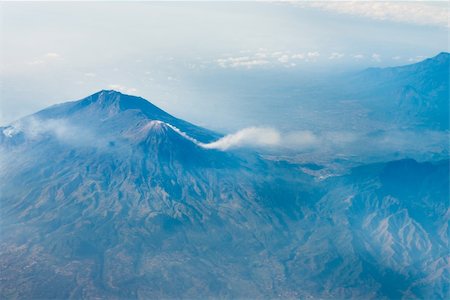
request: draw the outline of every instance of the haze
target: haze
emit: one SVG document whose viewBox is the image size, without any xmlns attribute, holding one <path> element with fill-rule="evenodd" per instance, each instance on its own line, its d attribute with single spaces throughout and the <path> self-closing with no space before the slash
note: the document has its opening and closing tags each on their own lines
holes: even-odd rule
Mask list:
<svg viewBox="0 0 450 300">
<path fill-rule="evenodd" d="M 64 3 L 3 3 L 1 5 L 1 108 L 0 123 L 5 124 L 50 105 L 71 99 L 76 100 L 102 89 L 110 89 L 141 96 L 179 117 L 216 130 L 229 131 L 263 123 L 251 113 L 257 111 L 259 101 L 278 106 L 277 97 L 268 99 L 270 92 L 260 93 L 260 87 L 270 83 L 273 94 L 283 83 L 283 78 L 297 78 L 299 84 L 324 73 L 339 73 L 373 67 L 409 64 L 448 50 L 447 3 L 440 2 L 343 3 L 339 2 L 315 3 L 207 3 L 138 2 Z M 244 88 L 238 89 L 242 78 L 246 79 Z"/>
</svg>

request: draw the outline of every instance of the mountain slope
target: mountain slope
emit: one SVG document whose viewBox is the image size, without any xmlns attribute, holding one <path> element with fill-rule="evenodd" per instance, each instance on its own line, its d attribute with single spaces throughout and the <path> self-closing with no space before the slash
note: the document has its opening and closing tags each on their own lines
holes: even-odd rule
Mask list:
<svg viewBox="0 0 450 300">
<path fill-rule="evenodd" d="M 339 131 L 355 130 L 364 133 L 380 130 L 448 130 L 448 119 L 450 56 L 446 51 L 435 56 L 413 64 L 383 68 L 373 68 L 342 73 L 313 71 L 308 72 L 303 68 L 288 68 L 274 69 L 269 72 L 262 72 L 257 68 L 240 72 L 230 69 L 224 69 L 217 73 L 203 71 L 193 75 L 193 82 L 199 86 L 214 86 L 214 97 L 218 108 L 228 114 L 218 114 L 232 129 L 260 124 L 286 130 Z M 210 93 L 199 92 L 195 94 L 199 99 L 208 98 Z M 211 119 L 210 123 L 224 125 Z"/>
<path fill-rule="evenodd" d="M 136 105 L 136 99 L 113 92 L 102 92 L 82 101 L 57 106 L 40 112 L 3 129 L 2 143 L 0 148 L 1 216 L 0 220 L 2 249 L 0 261 L 6 273 L 2 273 L 1 294 L 6 297 L 38 297 L 45 298 L 88 297 L 112 298 L 123 297 L 168 297 L 212 295 L 264 295 L 255 279 L 270 273 L 270 266 L 266 266 L 263 273 L 250 280 L 244 274 L 248 268 L 244 262 L 249 256 L 266 248 L 259 240 L 275 233 L 275 229 L 283 226 L 265 205 L 268 201 L 256 194 L 260 186 L 270 185 L 270 176 L 252 173 L 250 166 L 256 167 L 268 164 L 251 155 L 241 156 L 204 148 L 174 129 L 174 123 L 183 131 L 199 139 L 203 136 L 214 137 L 210 132 L 173 118 L 157 109 L 142 102 Z M 284 214 L 284 205 L 273 202 L 280 214 Z M 15 289 L 18 280 L 24 280 L 22 289 Z M 301 176 L 294 181 L 309 180 L 307 176 Z M 260 228 L 259 234 L 247 229 Z"/>
<path fill-rule="evenodd" d="M 121 123 L 121 119 L 127 122 L 145 119 L 150 120 L 156 120 L 168 123 L 187 133 L 194 138 L 202 142 L 208 142 L 217 139 L 219 135 L 211 131 L 196 126 L 187 122 L 174 117 L 155 106 L 146 100 L 142 98 L 123 94 L 119 92 L 110 90 L 104 90 L 78 101 L 70 102 L 52 106 L 33 115 L 35 118 L 44 119 L 56 119 L 67 118 L 74 122 L 85 123 L 90 118 L 108 118 L 112 120 L 107 125 L 119 127 L 128 127 L 129 125 Z M 98 124 L 94 120 L 93 125 Z"/>
<path fill-rule="evenodd" d="M 449 88 L 450 58 L 450 53 L 442 52 L 436 56 L 414 64 L 399 67 L 381 68 L 372 68 L 362 72 L 351 78 L 351 87 L 348 87 L 348 93 L 353 96 L 361 99 L 379 110 L 378 115 L 386 114 L 386 110 L 391 109 L 395 112 L 393 116 L 399 124 L 410 126 L 427 127 L 448 130 L 449 126 L 448 120 L 449 116 L 449 98 L 450 92 Z"/>
</svg>

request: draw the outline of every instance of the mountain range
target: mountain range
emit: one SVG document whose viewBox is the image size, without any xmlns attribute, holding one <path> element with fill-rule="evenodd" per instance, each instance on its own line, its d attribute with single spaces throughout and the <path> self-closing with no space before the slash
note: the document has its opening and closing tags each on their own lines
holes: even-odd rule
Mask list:
<svg viewBox="0 0 450 300">
<path fill-rule="evenodd" d="M 382 68 L 369 68 L 361 71 L 333 72 L 306 72 L 301 69 L 291 68 L 270 72 L 261 72 L 257 70 L 249 70 L 243 74 L 236 71 L 226 71 L 221 75 L 208 74 L 197 78 L 198 84 L 212 85 L 218 91 L 218 95 L 198 94 L 199 98 L 208 97 L 220 98 L 215 105 L 222 111 L 231 106 L 238 114 L 239 118 L 218 115 L 228 120 L 232 124 L 236 123 L 243 127 L 258 124 L 270 125 L 279 128 L 294 129 L 346 130 L 350 129 L 355 130 L 368 131 L 380 129 L 387 130 L 399 129 L 404 130 L 448 130 L 450 53 L 443 52 L 435 56 L 408 65 Z"/>
<path fill-rule="evenodd" d="M 2 298 L 50 299 L 77 298 L 119 299 L 184 298 L 283 298 L 446 299 L 449 295 L 449 162 L 448 158 L 419 162 L 408 158 L 353 166 L 338 175 L 318 176 L 324 167 L 318 163 L 302 164 L 275 156 L 269 157 L 251 149 L 223 151 L 206 146 L 223 135 L 176 118 L 142 98 L 105 90 L 78 101 L 55 105 L 0 128 L 0 294 Z M 411 106 L 417 107 L 421 119 L 433 114 L 440 129 L 446 130 L 445 117 L 428 111 L 430 101 L 441 107 L 449 86 L 439 80 L 417 81 L 417 85 L 400 93 L 398 107 L 408 115 Z M 376 78 L 392 76 L 406 78 L 409 73 L 420 73 L 423 65 L 414 65 L 398 70 L 368 70 L 355 76 L 355 80 L 372 81 L 374 90 L 380 84 Z M 448 61 L 448 53 L 437 57 Z M 434 60 L 424 62 L 434 68 Z M 389 93 L 399 90 L 386 88 Z M 439 93 L 426 92 L 431 88 Z"/>
</svg>

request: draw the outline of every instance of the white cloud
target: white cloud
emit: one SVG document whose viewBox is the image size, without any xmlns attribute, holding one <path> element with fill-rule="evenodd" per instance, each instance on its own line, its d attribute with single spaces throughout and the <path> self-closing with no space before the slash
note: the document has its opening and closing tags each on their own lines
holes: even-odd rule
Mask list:
<svg viewBox="0 0 450 300">
<path fill-rule="evenodd" d="M 292 148 L 301 148 L 301 149 L 309 147 L 319 144 L 320 138 L 311 131 L 294 131 L 285 134 L 283 140 L 283 144 L 285 147 Z"/>
<path fill-rule="evenodd" d="M 38 60 L 34 60 L 27 63 L 30 65 L 41 65 L 45 64 L 45 61 L 40 59 L 36 59 Z"/>
<path fill-rule="evenodd" d="M 278 56 L 278 61 L 282 63 L 287 63 L 289 60 L 289 56 L 286 54 L 285 54 L 281 56 L 279 58 Z"/>
<path fill-rule="evenodd" d="M 183 134 L 181 134 L 201 147 L 208 149 L 216 149 L 224 151 L 245 147 L 249 148 L 282 149 L 301 152 L 308 151 L 327 153 L 334 155 L 339 152 L 351 153 L 352 155 L 371 154 L 396 151 L 412 151 L 416 154 L 418 150 L 417 139 L 423 138 L 423 133 L 418 133 L 414 131 L 389 131 L 382 134 L 380 136 L 374 137 L 362 132 L 344 131 L 332 131 L 317 133 L 317 134 L 310 131 L 301 131 L 281 132 L 273 128 L 267 127 L 249 127 L 228 135 L 214 142 L 206 144 L 201 143 Z M 430 144 L 437 145 L 448 139 L 446 133 L 429 131 L 425 135 L 432 138 L 427 141 L 428 146 L 423 146 L 422 152 L 428 148 Z"/>
<path fill-rule="evenodd" d="M 416 139 L 423 137 L 422 133 L 403 131 L 390 131 L 376 137 L 371 136 L 361 132 L 345 131 L 330 131 L 318 133 L 317 134 L 307 130 L 298 131 L 282 132 L 276 129 L 269 127 L 249 127 L 223 137 L 214 142 L 208 143 L 203 143 L 191 137 L 177 128 L 167 123 L 160 121 L 150 121 L 149 126 L 165 124 L 177 133 L 198 146 L 207 149 L 214 149 L 225 151 L 240 148 L 282 149 L 292 151 L 310 151 L 335 154 L 341 151 L 345 151 L 353 155 L 381 153 L 384 151 L 398 151 L 400 148 L 406 150 L 411 149 L 417 153 L 417 146 Z M 447 139 L 447 134 L 440 132 L 428 132 L 426 136 L 433 137 L 429 142 L 436 143 L 441 143 Z M 10 131 L 4 134 L 11 134 Z"/>
<path fill-rule="evenodd" d="M 229 56 L 225 58 L 221 58 L 214 60 L 221 68 L 246 68 L 248 69 L 261 66 L 282 66 L 287 68 L 296 66 L 298 64 L 294 60 L 302 60 L 308 62 L 315 62 L 318 57 L 320 57 L 320 53 L 316 51 L 312 51 L 305 53 L 296 53 L 294 54 L 290 51 L 274 51 L 272 52 L 261 48 L 253 54 L 249 51 L 245 51 L 246 56 Z M 333 53 L 335 59 L 345 56 L 341 53 Z"/>
<path fill-rule="evenodd" d="M 269 64 L 269 61 L 262 59 L 254 58 L 247 56 L 243 56 L 245 57 L 236 57 L 222 58 L 217 60 L 218 65 L 222 67 L 223 68 L 238 68 L 242 67 L 247 68 Z"/>
<path fill-rule="evenodd" d="M 448 27 L 448 7 L 445 5 L 435 5 L 435 3 L 417 2 L 404 2 L 400 1 L 394 2 L 370 1 L 328 1 L 330 2 L 320 1 L 316 2 L 311 1 L 305 2 L 294 3 L 299 6 L 306 7 L 312 7 L 344 14 L 365 17 L 376 20 L 387 20 L 396 22 L 411 23 L 423 25 L 431 25 Z"/>
<path fill-rule="evenodd" d="M 255 57 L 262 59 L 264 59 L 268 56 L 267 53 L 261 52 L 257 52 L 255 55 Z"/>
<path fill-rule="evenodd" d="M 293 57 L 290 58 L 296 59 L 300 59 L 300 60 L 305 58 L 305 55 L 302 53 L 298 53 L 291 56 Z"/>
<path fill-rule="evenodd" d="M 114 90 L 129 94 L 132 94 L 137 92 L 137 89 L 135 88 L 130 88 L 117 84 L 111 84 L 107 86 L 109 87 L 107 88 Z"/>
<path fill-rule="evenodd" d="M 27 140 L 38 140 L 46 136 L 52 136 L 56 138 L 60 141 L 71 145 L 99 147 L 100 146 L 105 145 L 104 141 L 99 137 L 95 135 L 91 128 L 73 124 L 65 119 L 42 119 L 32 116 L 31 116 L 15 122 L 2 131 L 4 135 L 10 138 L 17 134 L 22 133 L 24 134 Z"/>
<path fill-rule="evenodd" d="M 36 66 L 37 65 L 43 65 L 51 61 L 56 59 L 60 59 L 61 57 L 58 53 L 50 52 L 48 53 L 47 53 L 38 58 L 31 61 L 27 62 L 28 65 Z"/>
<path fill-rule="evenodd" d="M 418 56 L 409 58 L 408 61 L 411 62 L 417 62 L 422 61 L 425 57 L 420 55 Z"/>
<path fill-rule="evenodd" d="M 282 66 L 286 68 L 295 67 L 300 61 L 309 62 L 316 62 L 320 55 L 320 53 L 316 51 L 312 51 L 304 53 L 292 53 L 291 51 L 285 50 L 270 51 L 260 47 L 257 51 L 253 52 L 249 50 L 245 51 L 246 56 L 233 56 L 229 54 L 224 58 L 216 59 L 214 62 L 223 68 L 245 68 L 249 69 L 262 66 Z M 341 58 L 345 54 L 334 52 L 334 58 Z"/>
<path fill-rule="evenodd" d="M 392 57 L 393 60 L 397 60 L 401 59 L 401 56 L 396 56 Z"/>
<path fill-rule="evenodd" d="M 307 55 L 309 58 L 316 58 L 320 56 L 320 53 L 316 51 L 312 52 L 308 52 Z"/>
<path fill-rule="evenodd" d="M 336 59 L 340 59 L 345 56 L 344 55 L 343 53 L 342 53 L 334 52 L 328 57 L 331 60 Z"/>
<path fill-rule="evenodd" d="M 203 143 L 190 136 L 171 124 L 160 121 L 152 121 L 146 126 L 160 125 L 164 124 L 186 139 L 199 146 L 206 149 L 216 149 L 224 151 L 243 147 L 254 148 L 263 148 L 280 147 L 300 150 L 316 146 L 321 142 L 320 138 L 310 131 L 295 131 L 283 133 L 271 127 L 248 127 L 231 134 L 229 134 L 211 143 Z"/>
<path fill-rule="evenodd" d="M 51 53 L 46 53 L 45 56 L 47 58 L 53 59 L 56 58 L 60 58 L 60 55 L 58 53 L 50 52 Z"/>
<path fill-rule="evenodd" d="M 293 131 L 287 132 L 280 132 L 279 130 L 269 127 L 249 127 L 228 135 L 214 142 L 207 144 L 196 142 L 199 146 L 208 149 L 216 149 L 224 151 L 226 150 L 245 147 L 256 148 L 281 148 L 295 150 L 303 150 L 321 147 L 342 147 L 352 143 L 358 138 L 355 134 L 348 132 L 328 132 L 318 135 L 308 130 Z"/>
<path fill-rule="evenodd" d="M 275 53 L 274 51 L 271 55 L 271 56 L 276 57 L 280 56 L 284 54 L 284 52 L 280 51 L 276 51 Z"/>
<path fill-rule="evenodd" d="M 280 144 L 281 138 L 280 133 L 276 130 L 271 128 L 257 127 L 250 127 L 241 130 L 233 134 L 230 134 L 214 142 L 207 144 L 201 145 L 205 148 L 212 149 L 226 150 L 231 148 L 244 147 L 246 146 L 259 147 L 276 146 Z"/>
<path fill-rule="evenodd" d="M 361 54 L 357 54 L 353 56 L 355 59 L 360 60 L 358 59 L 363 59 L 364 57 L 365 56 Z"/>
<path fill-rule="evenodd" d="M 91 72 L 87 72 L 89 73 L 85 73 L 84 76 L 89 77 L 96 77 L 96 74 Z"/>
<path fill-rule="evenodd" d="M 378 62 L 382 61 L 381 60 L 381 56 L 379 54 L 375 53 L 374 52 L 371 56 L 372 60 Z"/>
</svg>

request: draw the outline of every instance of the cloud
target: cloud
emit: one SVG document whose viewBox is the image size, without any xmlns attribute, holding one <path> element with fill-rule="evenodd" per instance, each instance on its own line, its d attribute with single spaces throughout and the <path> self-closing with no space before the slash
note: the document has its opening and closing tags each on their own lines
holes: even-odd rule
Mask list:
<svg viewBox="0 0 450 300">
<path fill-rule="evenodd" d="M 72 124 L 67 119 L 41 119 L 35 116 L 31 116 L 15 122 L 4 129 L 2 133 L 9 138 L 13 138 L 17 134 L 23 133 L 26 139 L 32 141 L 41 139 L 47 136 L 51 136 L 55 138 L 59 141 L 70 145 L 98 147 L 104 144 L 102 139 L 94 134 L 90 128 Z"/>
<path fill-rule="evenodd" d="M 396 22 L 417 24 L 422 25 L 430 25 L 448 27 L 448 9 L 447 5 L 436 5 L 436 3 L 416 2 L 403 2 L 359 1 L 328 1 L 330 2 L 320 1 L 316 2 L 311 1 L 298 3 L 294 2 L 295 5 L 303 7 L 311 7 L 342 14 L 365 17 L 376 20 L 387 20 Z"/>
<path fill-rule="evenodd" d="M 414 62 L 412 63 L 422 61 L 425 57 L 420 55 L 418 56 L 409 58 L 408 61 L 410 62 Z"/>
<path fill-rule="evenodd" d="M 345 56 L 343 55 L 345 54 L 337 52 L 333 52 L 328 58 L 331 60 L 336 59 L 340 59 Z"/>
<path fill-rule="evenodd" d="M 225 136 L 214 142 L 208 143 L 201 143 L 193 139 L 175 128 L 177 132 L 202 147 L 208 149 L 217 149 L 223 151 L 240 148 L 250 148 L 279 149 L 300 151 L 309 150 L 320 151 L 324 152 L 331 149 L 341 149 L 357 147 L 361 147 L 361 141 L 364 141 L 363 145 L 370 144 L 366 137 L 362 134 L 354 132 L 342 131 L 330 131 L 317 133 L 307 130 L 302 130 L 282 132 L 272 127 L 248 127 L 231 134 Z M 387 137 L 384 135 L 382 141 Z M 380 142 L 378 141 L 371 141 L 375 143 Z"/>
<path fill-rule="evenodd" d="M 199 143 L 200 146 L 207 149 L 216 149 L 224 151 L 239 148 L 278 148 L 303 150 L 312 148 L 324 143 L 324 137 L 319 136 L 308 130 L 281 132 L 275 128 L 267 127 L 248 127 L 231 134 L 225 136 L 214 142 L 205 144 L 203 143 Z M 330 141 L 335 138 L 339 138 L 338 134 L 328 137 Z M 348 141 L 348 137 L 346 137 L 346 141 Z"/>
<path fill-rule="evenodd" d="M 202 144 L 202 147 L 209 149 L 213 149 L 226 150 L 233 148 L 244 147 L 248 146 L 255 147 L 268 147 L 275 146 L 279 145 L 281 140 L 281 136 L 279 132 L 273 128 L 257 127 L 250 127 L 241 130 L 233 134 L 226 135 L 226 136 L 214 142 L 207 144 Z"/>
<path fill-rule="evenodd" d="M 231 134 L 229 134 L 211 143 L 203 143 L 190 136 L 171 124 L 160 121 L 149 121 L 149 126 L 164 124 L 186 139 L 199 146 L 206 149 L 215 149 L 224 151 L 239 148 L 270 148 L 303 149 L 311 148 L 323 143 L 319 137 L 310 131 L 297 131 L 283 132 L 271 127 L 248 127 Z M 339 133 L 334 135 L 335 136 L 329 135 L 333 138 L 339 137 Z M 348 137 L 344 140 L 348 142 Z"/>
<path fill-rule="evenodd" d="M 285 151 L 316 155 L 323 157 L 334 157 L 338 155 L 363 156 L 386 159 L 386 157 L 398 158 L 398 153 L 402 153 L 407 157 L 420 157 L 430 155 L 430 148 L 433 152 L 448 153 L 448 137 L 445 132 L 435 131 L 395 130 L 367 132 L 345 131 L 331 131 L 316 133 L 309 131 L 301 131 L 281 132 L 271 127 L 250 127 L 224 137 L 215 142 L 207 144 L 199 143 L 199 146 L 209 149 L 216 149 L 224 151 L 240 148 L 255 148 L 265 151 Z M 418 139 L 422 142 L 417 143 Z"/>
<path fill-rule="evenodd" d="M 375 53 L 374 52 L 371 56 L 372 60 L 378 62 L 382 61 L 381 60 L 381 56 L 379 54 Z"/>
<path fill-rule="evenodd" d="M 50 52 L 51 53 L 46 53 L 45 56 L 47 58 L 53 59 L 54 58 L 60 58 L 60 55 L 58 53 Z"/>
<path fill-rule="evenodd" d="M 302 130 L 282 132 L 272 127 L 248 127 L 231 134 L 225 136 L 216 141 L 207 144 L 196 141 L 189 137 L 189 139 L 205 149 L 217 149 L 223 151 L 240 148 L 257 148 L 301 151 L 314 149 L 320 151 L 324 151 L 328 149 L 341 149 L 353 145 L 363 137 L 353 132 L 337 131 L 323 132 L 318 134 L 308 130 Z M 187 136 L 184 132 L 183 136 Z"/>
<path fill-rule="evenodd" d="M 306 56 L 302 53 L 298 53 L 291 56 L 293 57 L 290 58 L 295 59 L 304 59 L 305 57 Z"/>
<path fill-rule="evenodd" d="M 264 59 L 267 58 L 268 54 L 263 52 L 257 52 L 256 54 L 255 52 L 255 57 L 260 59 Z"/>
<path fill-rule="evenodd" d="M 41 59 L 38 59 L 28 62 L 29 65 L 41 65 L 45 64 L 45 61 Z"/>
<path fill-rule="evenodd" d="M 96 74 L 91 72 L 87 72 L 89 73 L 85 73 L 84 76 L 89 77 L 96 77 Z"/>
<path fill-rule="evenodd" d="M 316 51 L 312 52 L 308 52 L 307 55 L 309 58 L 316 58 L 320 56 L 320 53 Z"/>
<path fill-rule="evenodd" d="M 281 56 L 279 58 L 278 56 L 278 61 L 282 63 L 286 63 L 289 62 L 289 57 L 290 59 L 289 55 L 285 54 Z"/>
<path fill-rule="evenodd" d="M 216 149 L 224 151 L 240 148 L 255 148 L 264 151 L 285 151 L 316 155 L 336 157 L 336 155 L 363 156 L 386 159 L 390 154 L 394 158 L 399 153 L 412 157 L 419 157 L 430 154 L 430 148 L 433 152 L 448 153 L 448 137 L 445 132 L 439 131 L 397 130 L 367 132 L 349 131 L 328 131 L 315 133 L 307 130 L 301 131 L 280 132 L 276 129 L 268 127 L 250 127 L 228 135 L 212 143 L 205 144 L 193 141 L 205 149 Z M 422 142 L 417 143 L 418 139 Z"/>
<path fill-rule="evenodd" d="M 259 58 L 255 58 L 247 56 L 242 56 L 244 57 L 232 57 L 217 59 L 217 64 L 223 68 L 240 68 L 238 67 L 251 68 L 257 66 L 265 65 L 269 63 L 267 60 Z M 259 53 L 259 56 L 261 56 L 261 53 Z"/>
<path fill-rule="evenodd" d="M 289 148 L 295 148 L 300 149 L 309 148 L 317 145 L 320 141 L 320 137 L 319 137 L 311 131 L 306 130 L 304 131 L 296 131 L 288 132 L 287 134 L 283 135 L 282 143 L 281 145 L 286 147 Z"/>
<path fill-rule="evenodd" d="M 364 57 L 364 55 L 362 54 L 357 54 L 353 56 L 355 59 L 360 60 L 358 59 L 363 59 Z"/>
<path fill-rule="evenodd" d="M 27 64 L 30 65 L 34 66 L 43 65 L 51 61 L 53 61 L 57 59 L 60 59 L 61 57 L 58 53 L 50 52 L 41 56 L 41 57 L 28 62 Z"/>
<path fill-rule="evenodd" d="M 310 51 L 305 54 L 301 53 L 292 54 L 291 51 L 275 51 L 271 52 L 266 49 L 261 48 L 253 54 L 251 50 L 240 51 L 240 53 L 245 53 L 245 56 L 237 56 L 235 57 L 231 56 L 224 58 L 220 58 L 214 61 L 222 68 L 245 68 L 249 69 L 262 66 L 280 66 L 288 68 L 296 66 L 296 62 L 291 61 L 294 60 L 298 61 L 302 60 L 306 62 L 315 62 L 318 57 L 320 57 L 320 53 L 316 51 Z M 344 55 L 340 53 L 334 53 L 335 58 L 340 58 Z"/>
<path fill-rule="evenodd" d="M 270 56 L 277 57 L 281 56 L 285 53 L 282 51 L 276 51 L 270 54 L 272 55 Z"/>
<path fill-rule="evenodd" d="M 129 88 L 122 85 L 116 84 L 109 84 L 108 87 L 110 89 L 118 91 L 129 94 L 132 94 L 137 92 L 137 89 L 135 88 Z"/>
</svg>

